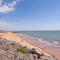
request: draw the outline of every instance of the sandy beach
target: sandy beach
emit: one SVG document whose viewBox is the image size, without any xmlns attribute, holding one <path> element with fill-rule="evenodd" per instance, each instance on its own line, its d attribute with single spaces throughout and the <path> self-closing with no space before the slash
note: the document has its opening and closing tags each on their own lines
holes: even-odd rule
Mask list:
<svg viewBox="0 0 60 60">
<path fill-rule="evenodd" d="M 38 51 L 37 52 L 41 53 L 41 52 L 46 55 L 49 56 L 55 56 L 56 58 L 56 59 L 60 60 L 60 50 L 55 50 L 58 49 L 53 46 L 49 46 L 48 44 L 48 47 L 45 47 L 43 43 L 39 42 L 38 43 L 35 39 L 35 41 L 30 39 L 31 38 L 27 38 L 23 36 L 20 36 L 15 33 L 10 32 L 6 32 L 4 33 L 0 33 L 0 38 L 5 39 L 12 41 L 13 41 L 22 45 L 22 46 L 26 46 L 28 48 L 34 48 Z"/>
</svg>

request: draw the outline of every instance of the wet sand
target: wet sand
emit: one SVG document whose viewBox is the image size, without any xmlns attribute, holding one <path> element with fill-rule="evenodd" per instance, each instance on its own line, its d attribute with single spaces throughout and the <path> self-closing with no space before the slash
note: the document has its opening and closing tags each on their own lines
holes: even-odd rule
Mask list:
<svg viewBox="0 0 60 60">
<path fill-rule="evenodd" d="M 22 36 L 17 35 L 16 33 L 6 32 L 4 33 L 0 33 L 0 38 L 5 39 L 12 41 L 16 41 L 15 42 L 20 44 L 21 45 L 25 46 L 29 48 L 33 48 L 37 49 L 37 52 L 41 53 L 45 53 L 43 54 L 50 56 L 54 56 L 59 60 L 60 60 L 60 50 L 58 50 L 58 48 L 60 49 L 60 47 L 57 48 L 58 47 L 48 45 L 45 44 L 36 40 L 32 39 Z"/>
</svg>

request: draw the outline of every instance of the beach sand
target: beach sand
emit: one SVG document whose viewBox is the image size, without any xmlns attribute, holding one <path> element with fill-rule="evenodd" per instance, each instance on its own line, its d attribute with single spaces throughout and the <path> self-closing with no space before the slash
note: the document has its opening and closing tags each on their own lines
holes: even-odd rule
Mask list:
<svg viewBox="0 0 60 60">
<path fill-rule="evenodd" d="M 36 52 L 43 53 L 46 55 L 50 56 L 54 56 L 59 60 L 60 60 L 60 51 L 55 50 L 55 49 L 50 47 L 50 48 L 43 47 L 45 46 L 41 43 L 42 44 L 37 44 L 39 43 L 32 41 L 34 40 L 31 41 L 30 39 L 26 38 L 24 40 L 23 36 L 19 36 L 15 33 L 9 32 L 3 32 L 5 33 L 0 33 L 0 38 L 5 39 L 12 41 L 13 41 L 20 44 L 20 45 L 25 46 L 29 48 L 34 48 L 38 51 Z"/>
</svg>

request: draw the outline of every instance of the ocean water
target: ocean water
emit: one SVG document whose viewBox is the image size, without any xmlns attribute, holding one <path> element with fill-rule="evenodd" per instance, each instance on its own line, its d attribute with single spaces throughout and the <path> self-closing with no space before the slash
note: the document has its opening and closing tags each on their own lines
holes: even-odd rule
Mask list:
<svg viewBox="0 0 60 60">
<path fill-rule="evenodd" d="M 41 38 L 47 41 L 56 41 L 60 42 L 60 31 L 20 31 L 19 33 L 32 37 L 39 38 Z"/>
<path fill-rule="evenodd" d="M 31 42 L 32 41 L 33 41 L 41 45 L 43 45 L 44 49 L 46 47 L 47 48 L 51 48 L 55 50 L 60 51 L 60 31 L 19 31 L 16 33 L 20 36 L 21 36 L 27 40 Z"/>
</svg>

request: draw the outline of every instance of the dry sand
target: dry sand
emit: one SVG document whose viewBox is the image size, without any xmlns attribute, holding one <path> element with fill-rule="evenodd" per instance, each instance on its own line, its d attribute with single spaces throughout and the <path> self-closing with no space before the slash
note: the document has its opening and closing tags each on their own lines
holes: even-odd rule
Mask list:
<svg viewBox="0 0 60 60">
<path fill-rule="evenodd" d="M 50 47 L 50 49 L 48 48 L 43 48 L 43 46 L 42 45 L 38 46 L 38 43 L 36 46 L 36 43 L 33 43 L 33 44 L 28 41 L 24 40 L 21 36 L 20 38 L 16 33 L 8 32 L 4 32 L 6 33 L 0 33 L 0 37 L 2 37 L 2 39 L 6 39 L 11 41 L 15 41 L 15 42 L 20 44 L 21 45 L 25 46 L 29 48 L 33 48 L 37 49 L 37 52 L 42 53 L 40 52 L 45 53 L 43 54 L 50 56 L 48 55 L 53 55 L 54 56 L 59 60 L 60 60 L 60 51 L 57 51 L 53 49 Z"/>
</svg>

